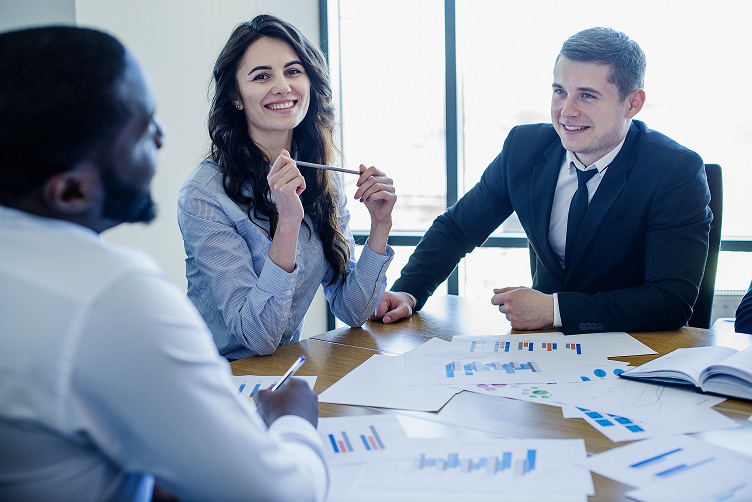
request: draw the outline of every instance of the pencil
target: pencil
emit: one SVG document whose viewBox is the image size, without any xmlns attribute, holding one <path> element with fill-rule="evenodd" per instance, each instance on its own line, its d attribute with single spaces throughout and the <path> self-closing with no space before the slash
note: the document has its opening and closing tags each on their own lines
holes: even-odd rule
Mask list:
<svg viewBox="0 0 752 502">
<path fill-rule="evenodd" d="M 359 171 L 351 170 L 342 168 L 324 165 L 313 163 L 301 161 L 296 161 L 296 165 L 300 166 L 328 170 L 346 173 L 359 175 L 362 173 Z"/>
<path fill-rule="evenodd" d="M 271 391 L 275 391 L 284 385 L 289 378 L 293 376 L 293 375 L 297 370 L 306 360 L 305 356 L 300 356 L 287 371 L 280 379 L 279 381 L 275 383 L 271 389 Z"/>
</svg>

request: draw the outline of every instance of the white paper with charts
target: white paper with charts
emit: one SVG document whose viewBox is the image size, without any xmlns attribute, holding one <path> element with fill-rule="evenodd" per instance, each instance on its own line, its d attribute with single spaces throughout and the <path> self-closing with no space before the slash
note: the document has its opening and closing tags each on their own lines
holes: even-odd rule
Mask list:
<svg viewBox="0 0 752 502">
<path fill-rule="evenodd" d="M 324 443 L 324 454 L 328 464 L 333 465 L 358 463 L 374 461 L 390 460 L 400 455 L 401 448 L 408 438 L 395 415 L 381 414 L 374 415 L 319 418 L 317 429 Z"/>
<path fill-rule="evenodd" d="M 409 385 L 461 385 L 485 383 L 534 383 L 581 382 L 581 366 L 586 365 L 608 364 L 602 339 L 591 339 L 580 342 L 575 336 L 560 342 L 560 336 L 549 337 L 539 334 L 527 337 L 520 336 L 457 337 L 457 341 L 435 344 L 430 348 L 420 347 L 405 354 L 408 381 Z"/>
<path fill-rule="evenodd" d="M 627 494 L 632 498 L 638 500 L 683 501 L 700 500 L 749 501 L 752 490 L 752 456 L 730 450 L 684 435 L 677 435 L 639 441 L 590 457 L 580 464 L 601 475 L 640 489 Z"/>
<path fill-rule="evenodd" d="M 468 498 L 472 494 L 479 496 L 486 495 L 497 501 L 501 495 L 525 494 L 524 499 L 534 500 L 545 494 L 550 497 L 567 494 L 593 495 L 591 473 L 575 464 L 586 460 L 585 444 L 581 439 L 561 440 L 490 440 L 482 442 L 462 442 L 452 439 L 412 439 L 404 443 L 401 456 L 388 462 L 368 462 L 351 488 L 349 500 L 362 500 L 365 494 L 374 491 L 383 492 L 385 500 L 391 500 L 390 492 L 397 494 L 413 494 L 416 500 L 428 500 L 427 493 L 437 492 L 454 493 L 458 500 Z"/>
</svg>

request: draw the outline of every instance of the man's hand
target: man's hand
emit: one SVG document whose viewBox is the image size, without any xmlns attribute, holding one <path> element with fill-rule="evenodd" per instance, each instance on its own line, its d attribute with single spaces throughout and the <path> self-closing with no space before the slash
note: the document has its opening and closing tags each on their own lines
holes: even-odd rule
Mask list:
<svg viewBox="0 0 752 502">
<path fill-rule="evenodd" d="M 553 324 L 554 318 L 553 312 L 554 308 L 553 296 L 525 287 L 508 287 L 494 290 L 494 295 L 491 300 L 492 305 L 498 305 L 500 312 L 506 314 L 506 318 L 510 321 L 513 329 L 520 330 L 531 330 L 549 327 Z"/>
<path fill-rule="evenodd" d="M 282 387 L 273 392 L 269 390 L 259 390 L 254 397 L 254 401 L 257 406 L 258 411 L 265 423 L 269 426 L 278 418 L 285 415 L 295 415 L 304 418 L 316 428 L 319 414 L 317 396 L 303 379 L 291 378 Z"/>
<path fill-rule="evenodd" d="M 370 319 L 373 320 L 380 320 L 385 324 L 393 323 L 401 319 L 406 318 L 411 316 L 415 305 L 412 299 L 406 293 L 400 292 L 385 291 L 377 306 L 375 313 Z"/>
</svg>

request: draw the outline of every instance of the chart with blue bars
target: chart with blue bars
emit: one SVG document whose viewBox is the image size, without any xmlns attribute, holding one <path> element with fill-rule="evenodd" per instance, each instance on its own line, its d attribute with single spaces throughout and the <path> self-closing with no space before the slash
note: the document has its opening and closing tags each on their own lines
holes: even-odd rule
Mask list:
<svg viewBox="0 0 752 502">
<path fill-rule="evenodd" d="M 384 450 L 385 447 L 375 426 L 369 424 L 367 432 L 360 434 L 355 433 L 354 441 L 351 441 L 350 435 L 345 431 L 340 431 L 338 435 L 332 434 L 328 434 L 328 436 L 333 453 L 338 454 L 344 454 L 359 451 L 373 451 Z"/>
<path fill-rule="evenodd" d="M 660 479 L 665 479 L 715 461 L 714 456 L 701 456 L 690 459 L 683 448 L 676 448 L 645 459 L 644 459 L 629 465 L 629 469 L 646 470 L 651 471 L 653 476 Z"/>
<path fill-rule="evenodd" d="M 578 407 L 579 410 L 583 412 L 586 416 L 590 418 L 598 425 L 602 427 L 622 427 L 633 433 L 640 433 L 645 431 L 642 427 L 628 418 L 610 414 L 605 414 L 584 408 Z"/>
<path fill-rule="evenodd" d="M 464 473 L 479 472 L 484 472 L 488 474 L 498 474 L 506 471 L 515 476 L 522 476 L 535 470 L 537 449 L 528 449 L 524 458 L 513 458 L 513 452 L 504 452 L 496 456 L 485 456 L 477 458 L 462 457 L 457 453 L 450 453 L 444 457 L 432 457 L 422 454 L 413 461 L 413 467 L 418 470 L 451 471 Z"/>
<path fill-rule="evenodd" d="M 506 362 L 498 361 L 493 361 L 488 363 L 476 362 L 464 363 L 461 361 L 452 361 L 446 365 L 446 378 L 454 378 L 457 373 L 468 376 L 472 376 L 478 373 L 493 371 L 502 371 L 508 374 L 514 374 L 521 371 L 532 372 L 542 372 L 541 368 L 536 362 L 530 361 L 525 362 L 511 361 Z"/>
<path fill-rule="evenodd" d="M 253 388 L 250 392 L 250 398 L 253 398 L 258 390 L 259 390 L 261 384 L 260 383 L 256 383 Z M 239 387 L 238 391 L 241 395 L 242 394 L 246 387 L 246 383 L 244 381 Z"/>
<path fill-rule="evenodd" d="M 574 354 L 579 355 L 583 355 L 583 346 L 579 343 L 564 343 L 541 341 L 543 342 L 523 341 L 511 341 L 491 340 L 489 341 L 480 339 L 469 342 L 469 352 L 477 353 L 478 352 L 519 352 L 523 351 L 530 352 L 541 352 L 570 351 Z"/>
</svg>

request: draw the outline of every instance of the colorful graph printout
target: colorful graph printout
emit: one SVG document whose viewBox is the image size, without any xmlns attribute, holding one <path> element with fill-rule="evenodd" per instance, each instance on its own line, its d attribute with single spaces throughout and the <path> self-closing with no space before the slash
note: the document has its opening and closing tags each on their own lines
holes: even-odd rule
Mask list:
<svg viewBox="0 0 752 502">
<path fill-rule="evenodd" d="M 489 474 L 495 474 L 510 470 L 514 476 L 522 476 L 535 470 L 536 449 L 528 449 L 523 458 L 513 459 L 513 452 L 508 451 L 495 455 L 484 456 L 479 458 L 463 457 L 455 452 L 448 453 L 446 456 L 437 458 L 429 457 L 424 453 L 414 460 L 413 465 L 416 470 L 434 470 L 439 471 L 456 470 L 460 472 L 467 472 L 480 471 Z"/>
<path fill-rule="evenodd" d="M 330 463 L 356 463 L 389 459 L 399 454 L 399 444 L 408 440 L 404 430 L 394 415 L 377 414 L 375 415 L 323 418 L 319 419 L 318 430 L 324 443 L 325 452 L 327 459 Z"/>
<path fill-rule="evenodd" d="M 459 354 L 422 354 L 411 357 L 408 352 L 405 357 L 408 381 L 409 385 L 456 385 L 506 383 L 536 383 L 581 382 L 581 365 L 573 358 L 564 358 L 553 360 L 545 357 L 541 358 L 532 355 L 528 358 L 523 359 L 517 354 L 513 357 L 503 358 L 503 354 L 487 357 L 451 357 Z"/>
<path fill-rule="evenodd" d="M 589 472 L 574 465 L 576 461 L 586 459 L 583 440 L 498 440 L 479 443 L 464 443 L 454 439 L 431 439 L 411 439 L 404 448 L 405 452 L 411 452 L 409 456 L 395 459 L 389 462 L 374 462 L 366 464 L 357 482 L 363 488 L 387 488 L 394 491 L 408 491 L 418 494 L 440 491 L 456 493 L 461 501 L 463 493 L 476 493 L 481 489 L 493 494 L 492 500 L 506 499 L 499 494 L 516 492 L 525 493 L 529 500 L 542 500 L 535 493 L 573 490 L 584 494 L 592 492 L 592 482 Z"/>
<path fill-rule="evenodd" d="M 651 488 L 654 493 L 662 494 L 663 500 L 678 500 L 674 494 L 687 484 L 694 487 L 695 492 L 690 500 L 720 500 L 717 496 L 711 497 L 704 492 L 710 484 L 715 493 L 724 493 L 733 495 L 741 487 L 749 486 L 752 469 L 752 457 L 685 435 L 675 435 L 637 441 L 588 458 L 583 465 L 600 474 L 625 484 L 641 488 Z"/>
</svg>

